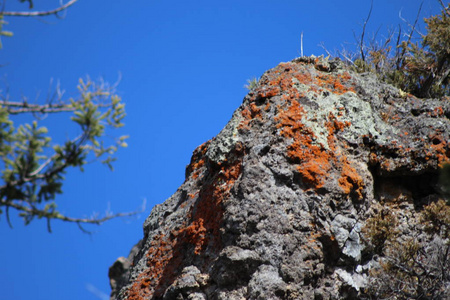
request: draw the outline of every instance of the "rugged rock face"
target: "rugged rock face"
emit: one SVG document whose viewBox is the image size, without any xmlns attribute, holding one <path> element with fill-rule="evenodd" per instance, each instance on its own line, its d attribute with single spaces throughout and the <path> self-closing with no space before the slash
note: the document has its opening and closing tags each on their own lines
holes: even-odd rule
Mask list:
<svg viewBox="0 0 450 300">
<path fill-rule="evenodd" d="M 396 232 L 397 241 L 411 237 L 427 243 L 438 236 L 424 234 L 420 216 L 424 206 L 439 199 L 438 170 L 440 165 L 450 158 L 449 136 L 450 132 L 450 99 L 418 99 L 391 86 L 380 83 L 372 74 L 354 74 L 339 61 L 310 57 L 282 63 L 264 74 L 257 85 L 246 97 L 226 127 L 214 138 L 196 149 L 186 170 L 186 180 L 174 195 L 154 208 L 144 224 L 144 238 L 127 259 L 121 257 L 110 269 L 113 299 L 343 299 L 363 297 L 371 280 L 371 271 L 379 268 L 383 256 L 383 235 L 380 243 L 373 232 L 377 216 L 388 222 L 387 234 Z M 439 237 L 444 240 L 449 237 L 444 233 Z"/>
</svg>

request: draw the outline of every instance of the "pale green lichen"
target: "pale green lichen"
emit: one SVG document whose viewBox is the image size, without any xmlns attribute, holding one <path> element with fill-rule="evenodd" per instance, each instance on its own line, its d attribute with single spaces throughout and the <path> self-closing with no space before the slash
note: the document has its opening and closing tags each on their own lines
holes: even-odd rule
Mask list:
<svg viewBox="0 0 450 300">
<path fill-rule="evenodd" d="M 238 126 L 243 120 L 240 112 L 236 110 L 230 121 L 221 131 L 211 143 L 208 148 L 206 155 L 210 160 L 216 163 L 221 163 L 225 161 L 228 153 L 233 150 L 237 142 L 240 141 L 238 130 Z"/>
</svg>

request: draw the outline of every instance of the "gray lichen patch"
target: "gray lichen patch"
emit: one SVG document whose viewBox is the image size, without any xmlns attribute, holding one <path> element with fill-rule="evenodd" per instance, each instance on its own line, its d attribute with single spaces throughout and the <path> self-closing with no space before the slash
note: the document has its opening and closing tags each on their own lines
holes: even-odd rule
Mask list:
<svg viewBox="0 0 450 300">
<path fill-rule="evenodd" d="M 238 111 L 235 111 L 230 121 L 214 139 L 209 146 L 206 155 L 210 160 L 216 163 L 221 163 L 225 161 L 228 153 L 232 150 L 238 141 L 240 141 L 238 129 L 239 124 L 241 123 L 243 119 L 241 115 Z"/>
</svg>

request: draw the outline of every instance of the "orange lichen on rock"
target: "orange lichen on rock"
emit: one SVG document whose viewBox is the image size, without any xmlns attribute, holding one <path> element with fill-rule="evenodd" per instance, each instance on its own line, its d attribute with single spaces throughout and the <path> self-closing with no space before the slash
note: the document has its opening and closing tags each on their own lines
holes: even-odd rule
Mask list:
<svg viewBox="0 0 450 300">
<path fill-rule="evenodd" d="M 254 99 L 253 98 L 251 103 L 247 106 L 242 109 L 241 114 L 244 119 L 239 125 L 240 130 L 244 128 L 248 129 L 250 124 L 252 120 L 257 119 L 262 119 L 261 110 L 254 102 Z"/>
<path fill-rule="evenodd" d="M 277 128 L 281 129 L 280 134 L 288 138 L 292 138 L 293 142 L 289 145 L 287 155 L 294 163 L 298 164 L 297 170 L 301 176 L 304 183 L 311 187 L 318 189 L 323 186 L 329 172 L 334 164 L 341 172 L 338 182 L 345 194 L 349 194 L 353 192 L 357 195 L 358 199 L 362 199 L 362 195 L 364 184 L 362 179 L 355 169 L 351 166 L 346 157 L 338 152 L 336 133 L 343 130 L 346 127 L 350 126 L 350 122 L 341 122 L 330 112 L 326 125 L 328 132 L 327 140 L 329 149 L 317 142 L 314 132 L 302 122 L 302 118 L 306 117 L 304 110 L 297 101 L 287 99 L 288 107 L 284 110 L 279 107 L 279 113 L 276 119 L 277 123 Z"/>
<path fill-rule="evenodd" d="M 429 116 L 434 117 L 440 117 L 444 115 L 444 111 L 442 107 L 437 107 L 433 109 L 433 111 L 428 113 Z"/>
<path fill-rule="evenodd" d="M 279 122 L 276 128 L 281 128 L 281 134 L 286 137 L 293 138 L 300 132 L 306 129 L 305 125 L 301 122 L 304 114 L 304 111 L 297 101 L 292 101 L 290 105 L 286 111 L 281 110 L 275 120 Z M 285 100 L 288 100 L 287 96 Z"/>
<path fill-rule="evenodd" d="M 243 152 L 243 147 L 239 142 L 227 161 L 219 165 L 220 170 L 212 173 L 210 177 L 204 178 L 203 186 L 198 193 L 195 203 L 192 203 L 188 216 L 188 220 L 183 222 L 178 230 L 173 230 L 169 236 L 159 235 L 155 236 L 147 253 L 147 269 L 142 272 L 128 291 L 128 300 L 148 299 L 155 297 L 162 297 L 163 293 L 176 277 L 188 261 L 193 257 L 201 255 L 208 248 L 218 252 L 221 247 L 220 227 L 223 217 L 222 201 L 229 195 L 229 191 L 241 173 L 241 156 Z M 204 154 L 206 146 L 201 145 L 196 151 Z M 205 157 L 194 161 L 204 161 Z"/>
<path fill-rule="evenodd" d="M 335 155 L 340 154 L 336 146 L 336 142 L 337 140 L 335 134 L 339 131 L 341 131 L 352 124 L 348 121 L 344 122 L 339 121 L 330 111 L 328 118 L 328 122 L 326 124 L 329 133 L 328 138 L 328 142 L 330 147 L 333 154 L 333 159 L 336 165 L 338 165 L 341 172 L 340 177 L 338 180 L 339 185 L 342 189 L 345 194 L 349 194 L 354 192 L 360 201 L 363 197 L 364 181 L 358 173 L 350 164 L 346 156 L 342 155 Z"/>
<path fill-rule="evenodd" d="M 210 241 L 212 247 L 218 247 L 220 243 L 220 225 L 223 215 L 222 201 L 228 196 L 230 190 L 241 173 L 241 161 L 240 157 L 243 152 L 243 146 L 239 141 L 232 152 L 232 157 L 227 162 L 220 164 L 220 169 L 199 192 L 199 201 L 194 205 L 192 213 L 192 218 L 194 222 L 201 219 L 208 235 L 204 235 L 204 241 L 202 241 L 202 245 L 207 245 Z"/>
<path fill-rule="evenodd" d="M 195 170 L 192 176 L 193 176 L 194 179 L 197 179 L 199 175 L 199 170 L 204 164 L 204 160 L 201 160 L 196 163 L 195 163 L 193 167 L 196 168 L 193 170 Z"/>
<path fill-rule="evenodd" d="M 438 133 L 437 133 L 432 136 L 430 136 L 431 143 L 430 147 L 431 151 L 427 154 L 431 157 L 436 157 L 440 166 L 450 161 L 450 146 L 449 142 L 442 137 L 443 136 Z"/>
<path fill-rule="evenodd" d="M 331 157 L 328 152 L 324 150 L 323 146 L 313 143 L 314 133 L 307 127 L 301 121 L 304 111 L 297 101 L 291 101 L 290 106 L 285 110 L 281 110 L 276 119 L 278 122 L 277 127 L 282 129 L 280 130 L 281 135 L 289 138 L 293 138 L 293 142 L 288 148 L 288 157 L 298 164 L 297 169 L 303 179 L 307 184 L 316 188 L 322 187 L 326 174 L 331 167 L 330 162 Z"/>
<path fill-rule="evenodd" d="M 187 166 L 186 171 L 186 177 L 192 175 L 193 178 L 196 179 L 198 178 L 200 171 L 200 170 L 204 165 L 205 163 L 204 156 L 208 148 L 210 141 L 204 143 L 195 149 L 192 156 L 190 164 Z"/>
<path fill-rule="evenodd" d="M 274 86 L 266 89 L 262 89 L 258 91 L 258 97 L 263 98 L 269 98 L 278 95 L 280 91 L 280 88 L 276 86 Z"/>
<path fill-rule="evenodd" d="M 324 88 L 333 93 L 338 94 L 343 94 L 347 92 L 355 92 L 353 86 L 348 86 L 348 82 L 351 78 L 350 74 L 348 72 L 344 72 L 346 73 L 335 75 L 337 74 L 319 74 L 317 78 L 318 85 Z"/>
<path fill-rule="evenodd" d="M 139 275 L 138 279 L 135 281 L 128 291 L 128 299 L 133 300 L 149 299 L 154 294 L 156 287 L 164 273 L 167 271 L 166 266 L 172 261 L 174 252 L 173 253 L 173 248 L 177 241 L 171 240 L 160 233 L 159 235 L 155 236 L 146 255 L 148 259 L 147 263 L 148 269 Z"/>
<path fill-rule="evenodd" d="M 198 255 L 200 252 L 204 244 L 206 235 L 207 229 L 203 226 L 204 222 L 203 218 L 198 218 L 198 220 L 195 220 L 191 225 L 184 228 L 179 231 L 179 234 L 185 234 L 185 240 L 191 244 L 195 245 L 194 254 Z"/>
<path fill-rule="evenodd" d="M 310 73 L 304 72 L 300 72 L 302 73 L 298 73 L 294 74 L 294 78 L 295 78 L 301 83 L 305 84 L 309 84 L 313 81 Z"/>
<path fill-rule="evenodd" d="M 339 185 L 342 189 L 345 194 L 349 194 L 354 192 L 358 200 L 362 200 L 363 198 L 364 181 L 355 169 L 350 165 L 346 159 L 342 162 L 342 167 L 341 176 L 338 181 Z"/>
<path fill-rule="evenodd" d="M 342 173 L 338 181 L 344 193 L 349 194 L 354 190 L 360 199 L 362 197 L 363 181 L 357 172 L 343 155 L 336 155 L 336 133 L 351 125 L 350 122 L 341 122 L 334 115 L 330 114 L 326 125 L 329 131 L 327 139 L 329 148 L 319 143 L 313 131 L 302 122 L 302 118 L 306 117 L 306 113 L 297 100 L 304 96 L 304 92 L 309 91 L 318 93 L 323 89 L 339 95 L 348 92 L 354 92 L 353 83 L 350 81 L 352 77 L 347 71 L 340 74 L 329 74 L 312 70 L 306 64 L 282 63 L 275 69 L 265 74 L 261 81 L 266 87 L 256 91 L 256 96 L 252 97 L 251 101 L 241 112 L 244 120 L 239 126 L 247 128 L 251 120 L 263 118 L 261 109 L 254 102 L 256 97 L 265 98 L 280 95 L 285 104 L 278 107 L 279 112 L 275 119 L 282 136 L 293 139 L 287 150 L 287 155 L 297 165 L 297 170 L 306 184 L 316 189 L 323 187 L 328 173 L 334 164 Z M 309 87 L 301 94 L 296 83 L 304 84 Z M 342 107 L 337 116 L 341 117 L 344 115 Z"/>
<path fill-rule="evenodd" d="M 348 121 L 344 122 L 339 121 L 336 116 L 332 113 L 330 112 L 328 115 L 328 122 L 326 122 L 326 126 L 329 132 L 329 139 L 334 136 L 334 134 L 340 131 L 344 130 L 344 128 L 345 128 L 351 125 L 352 124 Z"/>
</svg>

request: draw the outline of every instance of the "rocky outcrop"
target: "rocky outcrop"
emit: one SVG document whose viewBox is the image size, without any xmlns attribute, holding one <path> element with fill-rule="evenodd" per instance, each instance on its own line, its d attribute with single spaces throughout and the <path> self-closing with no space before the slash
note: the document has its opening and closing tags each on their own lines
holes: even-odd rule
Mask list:
<svg viewBox="0 0 450 300">
<path fill-rule="evenodd" d="M 224 129 L 214 138 L 196 149 L 186 170 L 186 180 L 173 196 L 154 208 L 144 224 L 144 239 L 128 259 L 120 258 L 110 270 L 113 299 L 345 299 L 363 297 L 371 285 L 372 270 L 379 270 L 391 232 L 399 240 L 414 237 L 423 242 L 431 241 L 436 235 L 425 234 L 420 216 L 424 206 L 439 200 L 438 170 L 440 165 L 449 160 L 450 99 L 418 99 L 391 86 L 381 83 L 371 74 L 355 74 L 338 60 L 308 57 L 281 64 L 263 74 L 256 87 L 251 90 Z M 376 218 L 387 220 L 387 232 L 379 238 L 374 231 L 383 229 Z M 441 242 L 449 237 L 441 234 Z"/>
</svg>

